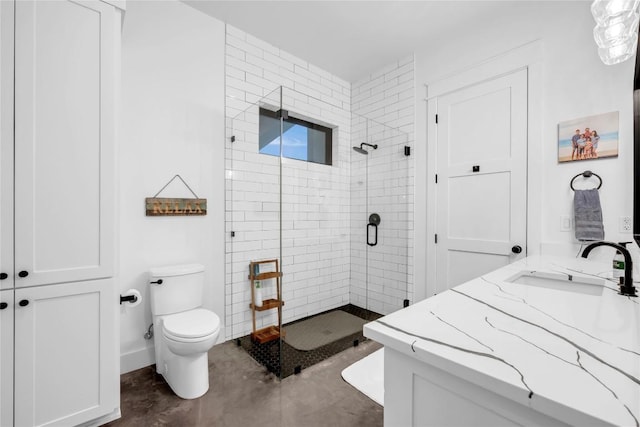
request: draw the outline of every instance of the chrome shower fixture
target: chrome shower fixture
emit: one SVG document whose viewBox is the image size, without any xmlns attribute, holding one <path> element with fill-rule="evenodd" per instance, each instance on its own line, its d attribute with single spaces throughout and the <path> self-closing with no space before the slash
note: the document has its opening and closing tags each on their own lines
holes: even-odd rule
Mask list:
<svg viewBox="0 0 640 427">
<path fill-rule="evenodd" d="M 365 146 L 372 147 L 375 151 L 378 147 L 378 145 L 376 144 L 361 143 L 360 146 L 361 147 L 352 147 L 354 151 L 355 151 L 362 154 L 367 155 L 369 154 L 368 151 L 363 148 L 363 146 Z"/>
</svg>

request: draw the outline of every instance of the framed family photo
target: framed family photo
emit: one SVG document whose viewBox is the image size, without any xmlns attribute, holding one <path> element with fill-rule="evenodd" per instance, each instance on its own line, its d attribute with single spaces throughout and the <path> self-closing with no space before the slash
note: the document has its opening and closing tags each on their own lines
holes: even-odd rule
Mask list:
<svg viewBox="0 0 640 427">
<path fill-rule="evenodd" d="M 619 112 L 616 111 L 567 121 L 559 123 L 558 128 L 558 163 L 613 157 L 618 157 Z"/>
</svg>

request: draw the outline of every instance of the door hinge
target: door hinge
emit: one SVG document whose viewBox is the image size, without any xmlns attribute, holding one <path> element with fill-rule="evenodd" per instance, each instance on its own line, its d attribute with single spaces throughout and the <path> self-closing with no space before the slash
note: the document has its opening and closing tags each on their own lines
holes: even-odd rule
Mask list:
<svg viewBox="0 0 640 427">
<path fill-rule="evenodd" d="M 435 238 L 434 241 L 435 239 L 435 244 L 439 243 L 438 242 L 438 236 L 439 235 L 435 234 Z"/>
<path fill-rule="evenodd" d="M 438 121 L 438 114 L 436 114 L 435 117 L 435 122 L 437 125 Z"/>
<path fill-rule="evenodd" d="M 232 135 L 230 139 L 231 143 L 234 143 L 236 139 L 235 135 Z"/>
<path fill-rule="evenodd" d="M 232 236 L 230 237 L 235 237 L 235 231 L 231 231 L 230 235 Z"/>
<path fill-rule="evenodd" d="M 435 174 L 435 182 L 437 185 L 438 181 L 438 176 L 439 175 Z"/>
</svg>

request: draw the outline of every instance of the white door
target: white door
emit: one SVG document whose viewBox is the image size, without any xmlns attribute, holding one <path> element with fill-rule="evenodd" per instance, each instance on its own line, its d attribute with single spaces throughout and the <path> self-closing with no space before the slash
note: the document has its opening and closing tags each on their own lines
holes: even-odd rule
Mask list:
<svg viewBox="0 0 640 427">
<path fill-rule="evenodd" d="M 527 165 L 527 71 L 524 69 L 507 75 L 462 88 L 437 98 L 437 196 L 436 231 L 437 235 L 436 254 L 436 291 L 440 292 L 510 263 L 526 255 L 526 211 L 527 191 L 526 187 Z"/>
<path fill-rule="evenodd" d="M 116 346 L 114 313 L 116 309 L 113 279 L 15 289 L 15 426 L 78 425 L 113 412 L 118 405 L 118 376 L 114 375 L 118 350 Z"/>
<path fill-rule="evenodd" d="M 0 293 L 0 426 L 13 426 L 13 386 L 13 337 L 14 295 L 14 290 L 2 290 Z"/>
<path fill-rule="evenodd" d="M 116 10 L 100 0 L 78 1 L 19 1 L 15 3 L 15 268 L 16 287 L 58 283 L 113 276 L 114 134 L 114 96 Z"/>
</svg>

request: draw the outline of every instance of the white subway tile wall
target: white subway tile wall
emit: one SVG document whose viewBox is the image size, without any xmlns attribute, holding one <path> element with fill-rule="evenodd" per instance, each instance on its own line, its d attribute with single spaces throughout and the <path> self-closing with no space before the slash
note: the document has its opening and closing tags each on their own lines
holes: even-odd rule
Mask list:
<svg viewBox="0 0 640 427">
<path fill-rule="evenodd" d="M 249 261 L 279 258 L 282 238 L 283 324 L 350 303 L 385 314 L 399 308 L 407 294 L 407 280 L 411 280 L 412 260 L 406 256 L 412 252 L 413 162 L 402 154 L 403 145 L 411 145 L 413 132 L 413 96 L 409 99 L 406 92 L 413 89 L 413 59 L 401 61 L 354 86 L 352 98 L 352 84 L 227 24 L 226 67 L 226 115 L 227 119 L 226 168 L 226 335 L 228 339 L 244 336 L 252 330 L 250 283 L 248 279 Z M 333 128 L 333 162 L 331 166 L 290 159 L 258 154 L 259 106 L 277 110 L 281 106 L 291 114 Z M 365 301 L 366 238 L 366 192 L 360 191 L 369 170 L 369 208 L 375 208 L 383 215 L 378 246 L 369 251 L 369 302 Z M 365 134 L 380 145 L 375 157 L 370 155 L 368 170 L 362 165 L 368 160 L 350 149 L 360 143 Z M 257 329 L 278 322 L 276 309 L 257 313 Z M 369 116 L 376 121 L 401 128 L 401 132 L 352 115 L 352 111 Z M 269 281 L 263 289 L 263 298 L 275 297 L 275 283 Z"/>
<path fill-rule="evenodd" d="M 226 159 L 227 179 L 226 322 L 228 339 L 243 336 L 252 331 L 250 283 L 248 277 L 250 261 L 280 257 L 280 240 L 282 236 L 282 258 L 281 263 L 284 307 L 283 322 L 291 321 L 344 305 L 349 303 L 350 247 L 350 172 L 351 96 L 349 83 L 231 26 L 227 26 L 226 78 L 227 82 L 227 140 Z M 259 154 L 259 106 L 277 110 L 280 106 L 294 116 L 333 127 L 333 165 L 318 164 L 284 158 L 281 165 L 278 157 Z M 278 323 L 276 309 L 257 313 L 256 328 Z M 270 280 L 263 289 L 264 298 L 275 298 L 275 282 Z"/>
</svg>

